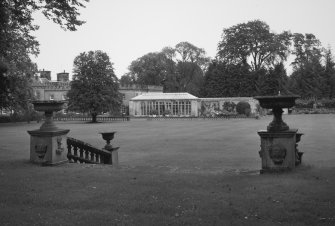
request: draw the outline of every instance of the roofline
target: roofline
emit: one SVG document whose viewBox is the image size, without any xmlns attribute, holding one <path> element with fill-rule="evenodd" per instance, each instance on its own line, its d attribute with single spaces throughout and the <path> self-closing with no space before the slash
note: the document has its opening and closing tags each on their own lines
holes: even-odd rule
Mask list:
<svg viewBox="0 0 335 226">
<path fill-rule="evenodd" d="M 136 99 L 133 98 L 129 100 L 132 101 L 138 101 L 142 100 L 141 101 L 145 100 L 150 101 L 154 101 L 159 100 L 157 101 L 162 100 L 162 101 L 165 100 L 199 100 L 199 98 L 185 98 L 187 99 L 183 98 L 185 99 L 181 98 L 180 99 L 176 98 L 172 98 L 160 99 L 156 98 L 150 99 Z"/>
</svg>

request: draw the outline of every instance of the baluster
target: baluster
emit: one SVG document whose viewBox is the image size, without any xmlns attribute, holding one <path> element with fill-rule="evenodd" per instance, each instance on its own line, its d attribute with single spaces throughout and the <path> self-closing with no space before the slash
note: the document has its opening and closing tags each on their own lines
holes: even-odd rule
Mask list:
<svg viewBox="0 0 335 226">
<path fill-rule="evenodd" d="M 67 157 L 70 162 L 72 161 L 71 152 L 72 147 L 70 142 L 71 141 L 67 140 L 67 148 L 68 152 Z"/>
<path fill-rule="evenodd" d="M 77 148 L 76 144 L 74 144 L 74 156 L 77 157 L 78 156 L 77 149 L 78 151 L 78 146 Z M 77 162 L 77 158 L 74 158 L 74 162 Z"/>
<path fill-rule="evenodd" d="M 74 145 L 74 155 L 77 156 L 78 156 L 78 146 Z"/>
<path fill-rule="evenodd" d="M 79 154 L 80 152 L 80 157 L 83 158 L 83 153 L 84 149 L 83 151 L 83 145 L 81 145 L 80 147 Z"/>
<path fill-rule="evenodd" d="M 71 153 L 71 144 L 69 140 L 67 140 L 67 143 L 68 155 L 72 154 Z"/>
<path fill-rule="evenodd" d="M 89 152 L 86 148 L 85 150 L 85 159 L 88 160 L 89 160 Z"/>
</svg>

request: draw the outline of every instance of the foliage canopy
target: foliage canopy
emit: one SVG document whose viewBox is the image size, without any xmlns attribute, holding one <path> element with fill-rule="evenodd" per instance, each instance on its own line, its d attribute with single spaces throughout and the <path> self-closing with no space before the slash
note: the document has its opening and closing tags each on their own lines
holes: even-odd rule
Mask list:
<svg viewBox="0 0 335 226">
<path fill-rule="evenodd" d="M 119 108 L 121 104 L 121 97 L 118 91 L 118 81 L 109 58 L 107 54 L 99 50 L 95 51 L 84 52 L 77 56 L 74 61 L 73 78 L 70 91 L 68 92 L 69 104 L 69 109 L 72 110 L 90 113 L 92 116 L 92 121 L 96 123 L 96 118 L 99 113 L 110 111 L 115 112 L 119 112 Z"/>
<path fill-rule="evenodd" d="M 247 23 L 242 23 L 223 30 L 222 39 L 218 45 L 218 58 L 232 64 L 240 63 L 246 61 L 251 63 L 251 68 L 255 71 L 259 70 L 263 67 L 269 67 L 279 61 L 286 60 L 289 50 L 291 35 L 287 30 L 279 34 L 271 33 L 269 26 L 264 22 L 259 20 L 255 20 Z"/>
</svg>

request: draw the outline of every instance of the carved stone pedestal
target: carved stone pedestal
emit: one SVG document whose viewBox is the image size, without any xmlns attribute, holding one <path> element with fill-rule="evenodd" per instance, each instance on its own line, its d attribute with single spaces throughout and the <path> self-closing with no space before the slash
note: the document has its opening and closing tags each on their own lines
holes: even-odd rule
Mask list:
<svg viewBox="0 0 335 226">
<path fill-rule="evenodd" d="M 31 137 L 30 140 L 30 161 L 34 163 L 38 163 L 44 165 L 55 165 L 67 162 L 68 161 L 67 157 L 66 144 L 67 135 L 70 130 L 62 129 L 57 129 L 50 131 L 45 131 L 38 129 L 39 130 L 28 131 Z"/>
<path fill-rule="evenodd" d="M 261 173 L 272 172 L 277 172 L 290 170 L 294 169 L 296 165 L 302 159 L 297 159 L 298 157 L 297 143 L 300 139 L 301 134 L 298 134 L 299 137 L 297 137 L 297 129 L 288 129 L 290 130 L 276 132 L 266 131 L 259 131 L 258 133 L 261 138 L 261 150 L 259 153 L 262 160 L 262 166 Z"/>
</svg>

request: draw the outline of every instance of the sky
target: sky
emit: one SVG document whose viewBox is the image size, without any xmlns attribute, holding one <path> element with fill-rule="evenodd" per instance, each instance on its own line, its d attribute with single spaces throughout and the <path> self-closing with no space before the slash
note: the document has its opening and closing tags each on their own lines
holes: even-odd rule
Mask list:
<svg viewBox="0 0 335 226">
<path fill-rule="evenodd" d="M 113 65 L 115 73 L 119 78 L 128 71 L 128 67 L 132 61 L 150 52 L 157 52 L 167 46 L 173 47 L 180 42 L 185 41 L 205 50 L 208 56 L 214 58 L 217 52 L 217 45 L 221 38 L 223 29 L 242 23 L 258 19 L 269 24 L 271 32 L 280 33 L 286 30 L 296 33 L 312 33 L 319 39 L 324 47 L 330 46 L 335 54 L 335 0 L 329 0 L 201 0 L 91 0 L 86 4 L 86 8 L 80 8 L 80 19 L 87 22 L 81 26 L 75 32 L 65 31 L 58 25 L 48 20 L 40 13 L 34 13 L 35 24 L 40 26 L 39 30 L 33 33 L 40 44 L 40 54 L 34 60 L 37 64 L 39 70 L 48 70 L 52 72 L 52 79 L 56 80 L 56 74 L 65 71 L 72 74 L 74 58 L 83 52 L 94 50 L 102 50 L 108 54 Z"/>
</svg>

